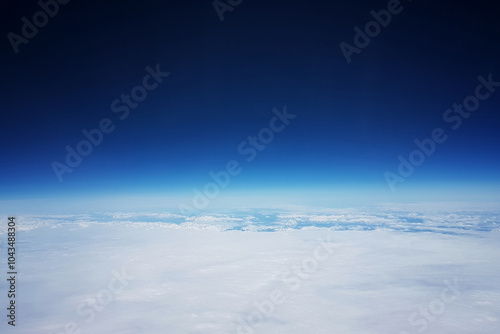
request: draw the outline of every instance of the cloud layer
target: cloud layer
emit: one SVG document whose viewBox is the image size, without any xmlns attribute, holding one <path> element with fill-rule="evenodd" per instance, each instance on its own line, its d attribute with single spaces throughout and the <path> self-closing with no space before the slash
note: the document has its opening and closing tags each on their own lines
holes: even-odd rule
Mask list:
<svg viewBox="0 0 500 334">
<path fill-rule="evenodd" d="M 19 217 L 18 250 L 19 277 L 18 322 L 15 333 L 61 333 L 79 330 L 83 333 L 292 333 L 499 333 L 500 291 L 497 281 L 500 274 L 498 216 L 495 212 L 429 212 L 385 208 L 385 211 L 331 210 L 315 213 L 268 210 L 187 217 L 169 214 L 147 213 L 114 213 L 90 216 Z M 5 296 L 6 282 L 0 282 L 0 293 Z M 5 257 L 0 264 L 5 268 Z"/>
</svg>

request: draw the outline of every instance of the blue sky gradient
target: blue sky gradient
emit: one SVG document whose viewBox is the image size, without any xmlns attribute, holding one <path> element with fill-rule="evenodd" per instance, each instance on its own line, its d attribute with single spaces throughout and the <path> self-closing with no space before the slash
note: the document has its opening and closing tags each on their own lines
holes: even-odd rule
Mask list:
<svg viewBox="0 0 500 334">
<path fill-rule="evenodd" d="M 58 14 L 16 53 L 6 37 L 0 52 L 3 70 L 1 130 L 0 199 L 14 210 L 61 210 L 59 203 L 79 202 L 81 210 L 101 210 L 99 203 L 120 203 L 120 197 L 135 198 L 136 207 L 175 208 L 192 200 L 194 188 L 202 189 L 211 179 L 208 173 L 224 170 L 228 161 L 237 160 L 242 168 L 210 205 L 279 202 L 283 204 L 322 201 L 328 206 L 344 203 L 455 201 L 495 201 L 499 200 L 500 88 L 484 101 L 455 131 L 443 118 L 445 111 L 474 93 L 480 76 L 500 82 L 498 8 L 486 0 L 469 4 L 441 1 L 400 2 L 404 9 L 358 54 L 348 64 L 339 46 L 340 42 L 353 43 L 354 28 L 373 20 L 370 11 L 387 9 L 387 1 L 321 1 L 244 1 L 220 21 L 211 2 L 192 3 L 149 1 L 72 2 L 60 6 Z M 413 140 L 429 138 L 435 128 L 443 128 L 448 138 L 392 192 L 384 177 L 385 171 L 397 172 L 399 155 L 407 158 L 416 147 Z M 55 161 L 64 163 L 67 144 L 73 148 L 84 138 L 82 131 L 97 128 L 103 118 L 109 118 L 115 128 L 60 182 L 51 165 Z M 113 101 L 142 83 L 148 67 L 170 73 L 123 120 L 110 108 Z M 274 108 L 282 111 L 285 105 L 289 114 L 296 115 L 250 163 L 238 151 L 238 146 L 270 125 Z M 40 9 L 36 2 L 5 2 L 2 14 L 2 31 L 20 33 L 23 15 L 29 18 Z"/>
</svg>

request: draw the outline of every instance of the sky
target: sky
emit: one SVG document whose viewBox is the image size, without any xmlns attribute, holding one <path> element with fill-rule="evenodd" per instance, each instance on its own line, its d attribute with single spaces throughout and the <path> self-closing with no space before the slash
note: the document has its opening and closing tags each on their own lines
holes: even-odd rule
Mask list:
<svg viewBox="0 0 500 334">
<path fill-rule="evenodd" d="M 141 0 L 5 0 L 0 3 L 1 98 L 0 103 L 0 215 L 16 221 L 17 321 L 16 333 L 155 333 L 161 332 L 184 333 L 356 333 L 499 333 L 499 277 L 500 123 L 499 7 L 492 1 L 412 0 L 357 1 L 231 0 L 179 1 Z M 0 248 L 12 249 L 10 225 L 0 224 Z M 0 295 L 6 296 L 13 283 L 0 278 Z M 0 256 L 0 268 L 13 260 Z"/>
<path fill-rule="evenodd" d="M 0 8 L 3 38 L 1 43 L 2 91 L 0 122 L 0 201 L 3 211 L 58 211 L 70 207 L 72 211 L 102 210 L 113 205 L 123 208 L 174 208 L 183 211 L 238 205 L 321 203 L 330 206 L 351 203 L 451 201 L 498 201 L 500 187 L 498 147 L 500 140 L 498 108 L 500 89 L 498 6 L 490 2 L 459 3 L 451 1 L 314 1 L 233 1 L 233 7 L 222 1 L 176 2 L 154 1 L 72 1 L 66 2 L 4 1 Z M 77 151 L 79 145 L 84 154 L 67 163 L 68 148 Z M 467 101 L 472 111 L 447 111 Z M 431 154 L 415 152 L 417 139 Z M 417 165 L 401 167 L 400 157 Z M 29 27 L 35 19 L 40 23 L 36 33 Z M 376 15 L 385 24 L 370 24 Z M 83 132 L 94 134 L 92 145 Z M 45 6 L 51 15 L 38 14 Z M 218 184 L 209 173 L 219 174 Z"/>
</svg>

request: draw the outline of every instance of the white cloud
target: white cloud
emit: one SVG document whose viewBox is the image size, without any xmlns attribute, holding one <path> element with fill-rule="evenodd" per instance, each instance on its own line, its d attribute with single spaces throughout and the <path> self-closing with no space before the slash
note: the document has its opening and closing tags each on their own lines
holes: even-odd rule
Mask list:
<svg viewBox="0 0 500 334">
<path fill-rule="evenodd" d="M 474 210 L 453 213 L 448 210 L 423 211 L 381 208 L 373 210 L 333 210 L 322 212 L 306 212 L 302 207 L 300 212 L 254 212 L 186 217 L 144 213 L 127 215 L 46 217 L 32 216 L 19 217 L 19 275 L 22 279 L 19 289 L 19 318 L 15 333 L 59 333 L 67 323 L 75 322 L 84 333 L 237 333 L 238 325 L 257 333 L 396 333 L 416 333 L 425 326 L 424 333 L 497 333 L 500 325 L 500 289 L 497 282 L 500 275 L 498 212 Z M 87 323 L 88 316 L 77 313 L 79 305 L 109 288 L 114 272 L 123 270 L 132 277 L 120 292 L 112 295 L 112 300 Z M 330 235 L 335 244 L 334 251 L 322 261 L 313 261 L 328 253 L 316 249 Z M 446 280 L 453 282 L 456 277 L 460 295 L 452 303 L 449 290 L 443 295 Z M 419 312 L 442 304 L 446 308 L 439 314 L 430 313 L 433 320 L 426 319 Z M 268 304 L 275 292 L 280 290 L 285 300 L 281 303 Z M 0 282 L 0 295 L 6 296 L 6 282 Z M 6 267 L 5 257 L 1 257 L 0 266 Z M 251 320 L 259 322 L 258 326 L 249 326 Z M 263 233 L 271 227 L 277 232 Z M 2 333 L 6 325 L 4 321 L 0 326 Z"/>
</svg>

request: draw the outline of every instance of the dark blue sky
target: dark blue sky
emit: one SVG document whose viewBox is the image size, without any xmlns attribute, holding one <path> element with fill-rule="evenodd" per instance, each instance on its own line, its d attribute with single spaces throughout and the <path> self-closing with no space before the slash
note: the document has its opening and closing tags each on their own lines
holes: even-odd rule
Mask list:
<svg viewBox="0 0 500 334">
<path fill-rule="evenodd" d="M 172 207 L 193 197 L 192 188 L 202 189 L 211 180 L 208 172 L 224 170 L 229 160 L 238 160 L 242 169 L 213 201 L 235 196 L 262 198 L 321 198 L 363 200 L 373 202 L 401 199 L 412 201 L 498 198 L 500 181 L 498 149 L 500 142 L 499 88 L 483 101 L 455 131 L 443 118 L 445 111 L 475 93 L 479 75 L 500 82 L 499 8 L 494 2 L 402 1 L 391 21 L 348 64 L 339 46 L 342 41 L 354 45 L 355 26 L 365 29 L 365 24 L 373 19 L 369 11 L 387 10 L 387 1 L 243 1 L 220 20 L 211 1 L 74 1 L 59 5 L 58 12 L 25 44 L 19 44 L 17 54 L 7 36 L 11 32 L 22 36 L 23 16 L 33 23 L 33 15 L 42 9 L 36 1 L 7 1 L 2 4 L 2 65 L 0 199 L 7 201 L 62 199 L 69 201 L 126 196 L 169 199 Z M 448 136 L 420 166 L 391 192 L 384 175 L 387 171 L 398 174 L 399 154 L 407 159 L 416 147 L 413 140 L 429 138 L 434 128 L 442 128 Z M 53 169 L 54 160 L 65 165 L 66 145 L 75 149 L 83 137 L 82 130 L 93 130 L 107 117 L 114 128 L 71 173 L 63 173 L 61 183 Z M 275 108 L 281 111 L 286 104 L 288 113 L 298 115 L 249 163 L 238 151 L 238 145 L 268 126 Z M 160 70 L 170 74 L 121 120 L 110 108 L 113 101 L 132 91 L 158 63 Z"/>
</svg>

